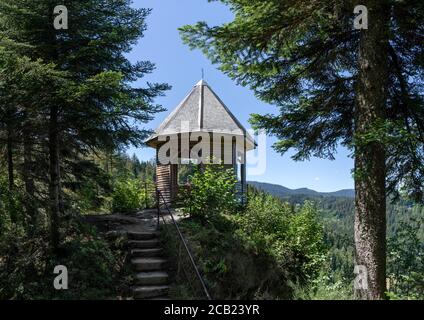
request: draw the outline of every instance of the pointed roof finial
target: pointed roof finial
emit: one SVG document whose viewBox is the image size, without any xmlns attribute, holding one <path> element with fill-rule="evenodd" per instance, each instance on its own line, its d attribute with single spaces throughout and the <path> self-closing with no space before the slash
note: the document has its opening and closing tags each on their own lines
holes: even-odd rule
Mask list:
<svg viewBox="0 0 424 320">
<path fill-rule="evenodd" d="M 201 68 L 201 80 L 204 80 L 204 70 L 205 69 Z"/>
<path fill-rule="evenodd" d="M 207 85 L 206 81 L 202 79 L 201 80 L 197 82 L 195 86 L 202 86 Z"/>
</svg>

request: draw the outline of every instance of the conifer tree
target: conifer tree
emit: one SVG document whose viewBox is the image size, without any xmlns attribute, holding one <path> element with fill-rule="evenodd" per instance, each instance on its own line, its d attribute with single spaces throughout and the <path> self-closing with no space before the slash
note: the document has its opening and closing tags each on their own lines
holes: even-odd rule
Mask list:
<svg viewBox="0 0 424 320">
<path fill-rule="evenodd" d="M 16 83 L 17 89 L 24 93 L 25 101 L 22 105 L 12 105 L 22 109 L 23 118 L 20 122 L 22 130 L 24 123 L 31 126 L 21 133 L 27 143 L 23 145 L 28 151 L 35 148 L 31 143 L 37 144 L 38 151 L 45 154 L 44 167 L 40 169 L 48 184 L 48 210 L 50 217 L 52 246 L 55 250 L 60 244 L 60 220 L 66 209 L 64 201 L 63 184 L 80 174 L 78 163 L 82 161 L 84 156 L 96 149 L 111 150 L 121 148 L 129 144 L 139 145 L 149 132 L 139 125 L 152 119 L 155 113 L 162 111 L 162 107 L 154 103 L 154 99 L 170 87 L 166 84 L 149 84 L 144 88 L 135 87 L 132 83 L 154 70 L 154 65 L 148 61 L 132 63 L 125 56 L 142 36 L 146 27 L 145 20 L 150 10 L 132 8 L 130 0 L 68 0 L 61 3 L 68 8 L 68 29 L 55 30 L 54 25 L 56 0 L 5 0 L 0 3 L 0 39 L 9 39 L 1 45 L 15 56 L 26 57 L 28 64 L 37 63 L 54 73 L 54 77 L 33 77 L 36 92 L 33 97 L 23 81 Z M 26 166 L 25 176 L 29 176 L 30 167 Z M 25 184 L 31 189 L 31 181 Z M 48 167 L 48 177 L 44 174 Z M 26 162 L 32 162 L 29 156 Z"/>
<path fill-rule="evenodd" d="M 368 287 L 357 290 L 359 297 L 370 299 L 384 299 L 386 289 L 385 262 L 386 253 L 385 244 L 386 220 L 385 215 L 386 191 L 395 194 L 401 192 L 422 201 L 423 193 L 424 168 L 423 45 L 424 5 L 422 1 L 410 0 L 401 1 L 367 0 L 360 2 L 339 0 L 335 1 L 221 0 L 234 14 L 234 20 L 219 26 L 210 26 L 204 22 L 181 28 L 183 40 L 193 48 L 199 48 L 225 73 L 239 84 L 250 87 L 260 99 L 279 107 L 278 113 L 252 115 L 252 124 L 279 138 L 274 148 L 282 154 L 291 149 L 296 149 L 294 160 L 303 160 L 314 156 L 333 159 L 338 145 L 345 145 L 353 151 L 356 198 L 355 220 L 356 264 L 365 266 L 368 273 Z M 354 7 L 361 4 L 368 10 L 368 29 L 354 29 Z"/>
</svg>

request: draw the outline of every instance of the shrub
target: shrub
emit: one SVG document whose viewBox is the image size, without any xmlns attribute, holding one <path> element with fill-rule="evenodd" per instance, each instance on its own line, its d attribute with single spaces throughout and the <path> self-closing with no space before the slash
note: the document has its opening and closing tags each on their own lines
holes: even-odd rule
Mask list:
<svg viewBox="0 0 424 320">
<path fill-rule="evenodd" d="M 146 207 L 146 203 L 148 207 L 152 205 L 153 201 L 152 197 L 149 193 L 150 188 L 148 186 L 147 191 L 142 182 L 136 179 L 124 179 L 117 182 L 114 187 L 114 191 L 112 197 L 112 211 L 116 213 L 131 213 Z"/>
<path fill-rule="evenodd" d="M 205 221 L 220 213 L 229 213 L 235 210 L 237 203 L 235 195 L 236 178 L 232 169 L 226 169 L 221 165 L 208 165 L 202 170 L 196 168 L 195 173 L 189 176 L 190 183 L 186 188 L 182 188 L 179 195 L 180 202 L 182 206 L 183 211 L 193 217 Z"/>
<path fill-rule="evenodd" d="M 120 266 L 119 261 L 109 247 L 108 243 L 103 239 L 93 230 L 89 230 L 82 234 L 77 234 L 68 241 L 64 243 L 62 250 L 64 251 L 64 258 L 55 259 L 54 265 L 62 264 L 67 266 L 69 274 L 69 280 L 70 288 L 60 293 L 60 299 L 104 299 L 114 296 L 114 280 L 115 274 L 118 274 Z"/>
<path fill-rule="evenodd" d="M 48 248 L 48 233 L 40 233 L 29 237 L 22 228 L 16 228 L 11 232 L 0 235 L 0 300 L 7 299 L 103 299 L 115 297 L 115 290 L 117 282 L 116 276 L 122 270 L 123 260 L 120 252 L 111 250 L 107 242 L 99 236 L 95 228 L 72 219 L 68 225 L 65 239 L 61 246 L 59 254 L 52 254 Z M 64 265 L 68 268 L 69 282 L 68 290 L 54 290 L 53 283 L 54 276 L 53 271 L 56 265 Z"/>
<path fill-rule="evenodd" d="M 304 287 L 298 286 L 296 287 L 294 295 L 294 299 L 299 300 L 354 300 L 353 288 L 353 284 L 345 279 L 334 278 L 332 275 L 328 275 L 328 272 L 322 270 L 319 275 L 316 279 L 313 279 L 309 285 Z"/>
<path fill-rule="evenodd" d="M 179 223 L 188 241 L 214 299 L 292 299 L 297 289 L 311 284 L 317 276 L 325 257 L 325 251 L 323 247 L 323 231 L 316 217 L 317 211 L 313 203 L 305 202 L 303 206 L 294 207 L 270 195 L 250 189 L 248 205 L 242 210 L 231 211 L 228 207 L 223 213 L 215 211 L 215 215 L 209 224 L 201 223 L 198 219 L 184 218 Z M 176 283 L 177 289 L 175 293 L 182 292 L 181 287 L 189 281 L 182 276 Z M 174 249 L 173 255 L 178 256 L 178 250 Z"/>
<path fill-rule="evenodd" d="M 105 207 L 107 208 L 108 200 L 109 200 L 111 191 L 103 188 L 99 186 L 97 182 L 91 180 L 87 180 L 80 183 L 79 189 L 74 193 L 72 195 L 72 201 L 71 206 L 74 211 L 83 214 L 88 214 L 94 212 L 104 211 Z"/>
<path fill-rule="evenodd" d="M 325 252 L 323 244 L 323 230 L 317 219 L 317 211 L 313 203 L 306 201 L 302 206 L 292 207 L 290 204 L 282 202 L 270 195 L 260 192 L 251 194 L 249 199 L 249 203 L 245 211 L 235 216 L 235 220 L 238 226 L 237 234 L 245 241 L 251 244 L 259 252 L 265 252 L 276 260 L 280 267 L 291 280 L 302 284 L 308 282 L 316 277 L 325 258 Z"/>
</svg>

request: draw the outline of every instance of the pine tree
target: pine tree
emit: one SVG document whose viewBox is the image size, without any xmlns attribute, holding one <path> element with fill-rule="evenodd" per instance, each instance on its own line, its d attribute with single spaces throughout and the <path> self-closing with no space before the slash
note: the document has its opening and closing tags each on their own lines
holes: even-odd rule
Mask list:
<svg viewBox="0 0 424 320">
<path fill-rule="evenodd" d="M 423 200 L 424 158 L 423 57 L 423 27 L 424 5 L 422 1 L 397 1 L 369 0 L 360 2 L 368 8 L 368 29 L 354 29 L 354 1 L 338 1 L 220 0 L 234 12 L 234 20 L 219 26 L 209 26 L 204 22 L 181 28 L 183 40 L 193 48 L 200 48 L 225 73 L 239 84 L 250 87 L 260 99 L 279 107 L 279 114 L 252 115 L 252 122 L 258 129 L 263 128 L 280 140 L 273 147 L 282 154 L 291 149 L 296 149 L 294 160 L 303 160 L 314 156 L 333 159 L 338 145 L 342 144 L 353 150 L 355 161 L 354 175 L 356 192 L 355 229 L 356 263 L 365 266 L 368 272 L 368 290 L 356 290 L 360 298 L 381 299 L 385 297 L 385 233 L 386 226 L 385 215 L 386 191 L 395 194 L 401 192 L 406 193 L 418 200 Z"/>
<path fill-rule="evenodd" d="M 72 181 L 81 173 L 77 171 L 83 158 L 94 150 L 115 150 L 130 144 L 140 145 L 149 132 L 139 125 L 152 119 L 155 113 L 163 110 L 161 106 L 154 104 L 154 99 L 170 87 L 166 84 L 147 84 L 147 88 L 134 87 L 132 83 L 154 70 L 154 65 L 147 61 L 133 64 L 124 56 L 143 34 L 146 27 L 145 20 L 150 10 L 132 8 L 130 0 L 92 0 L 88 1 L 74 0 L 65 1 L 69 16 L 69 29 L 56 30 L 53 24 L 56 1 L 46 0 L 5 0 L 0 3 L 0 38 L 8 37 L 8 42 L 1 44 L 14 55 L 25 57 L 29 63 L 36 63 L 53 73 L 51 77 L 33 77 L 34 83 L 31 87 L 39 87 L 32 97 L 22 80 L 16 83 L 17 89 L 24 93 L 26 99 L 22 105 L 12 105 L 22 109 L 21 129 L 23 123 L 30 124 L 30 130 L 20 131 L 26 140 L 25 148 L 30 151 L 36 149 L 41 153 L 42 165 L 37 174 L 42 176 L 48 184 L 48 211 L 50 215 L 52 247 L 56 250 L 60 242 L 60 230 L 61 217 L 67 208 L 63 191 L 63 184 Z M 26 178 L 31 175 L 28 170 L 37 170 L 24 165 Z M 29 179 L 26 184 L 29 189 L 33 188 Z M 13 67 L 3 73 L 13 71 Z M 26 162 L 32 162 L 30 156 Z"/>
<path fill-rule="evenodd" d="M 52 65 L 46 65 L 39 62 L 41 61 L 31 61 L 29 58 L 20 56 L 13 48 L 16 48 L 17 44 L 13 42 L 4 42 L 0 50 L 0 102 L 1 106 L 0 129 L 0 137 L 3 136 L 6 142 L 9 183 L 9 191 L 12 196 L 12 190 L 15 184 L 15 172 L 21 171 L 25 185 L 25 194 L 29 197 L 25 203 L 26 213 L 34 223 L 36 214 L 34 205 L 34 184 L 30 168 L 32 164 L 29 162 L 32 156 L 30 143 L 33 139 L 30 134 L 31 129 L 35 129 L 34 112 L 38 107 L 42 109 L 44 102 L 41 100 L 33 100 L 39 93 L 52 88 L 51 83 L 55 83 L 61 72 L 55 71 Z M 19 164 L 22 153 L 22 143 L 24 154 L 24 165 Z"/>
</svg>

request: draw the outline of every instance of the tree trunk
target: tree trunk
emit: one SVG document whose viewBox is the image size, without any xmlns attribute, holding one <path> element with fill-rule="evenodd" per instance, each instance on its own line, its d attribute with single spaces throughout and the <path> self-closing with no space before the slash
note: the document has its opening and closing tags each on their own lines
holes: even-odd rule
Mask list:
<svg viewBox="0 0 424 320">
<path fill-rule="evenodd" d="M 359 274 L 357 278 L 367 275 L 359 284 L 355 281 L 355 293 L 358 298 L 367 299 L 384 299 L 386 288 L 386 212 L 385 179 L 386 175 L 385 164 L 385 144 L 376 140 L 368 141 L 360 140 L 364 135 L 373 132 L 377 125 L 382 123 L 385 117 L 385 106 L 387 97 L 388 73 L 388 22 L 389 16 L 386 1 L 375 0 L 362 3 L 368 8 L 368 30 L 361 30 L 359 49 L 359 72 L 357 98 L 355 117 L 356 140 L 355 151 L 355 220 L 354 225 L 355 233 L 355 263 L 364 273 Z"/>
<path fill-rule="evenodd" d="M 17 223 L 19 219 L 18 214 L 14 208 L 13 189 L 14 191 L 14 172 L 13 149 L 13 131 L 9 124 L 7 130 L 7 155 L 8 177 L 8 201 L 10 218 L 12 223 Z"/>
<path fill-rule="evenodd" d="M 29 130 L 27 129 L 30 125 L 29 123 L 25 123 L 25 128 L 23 132 L 24 159 L 23 168 L 23 178 L 25 186 L 25 192 L 26 194 L 24 203 L 26 212 L 30 219 L 31 228 L 34 230 L 37 223 L 37 211 L 35 203 L 35 186 L 33 178 L 32 145 L 32 141 Z"/>
<path fill-rule="evenodd" d="M 60 172 L 59 139 L 58 120 L 58 107 L 51 107 L 50 112 L 49 135 L 49 148 L 50 164 L 49 173 L 50 177 L 49 188 L 50 207 L 51 229 L 51 245 L 54 251 L 57 251 L 60 240 L 60 234 L 59 230 L 60 224 Z"/>
<path fill-rule="evenodd" d="M 12 194 L 14 187 L 14 172 L 13 151 L 13 132 L 9 125 L 8 127 L 7 132 L 7 153 L 8 173 L 8 185 L 10 194 Z"/>
</svg>

